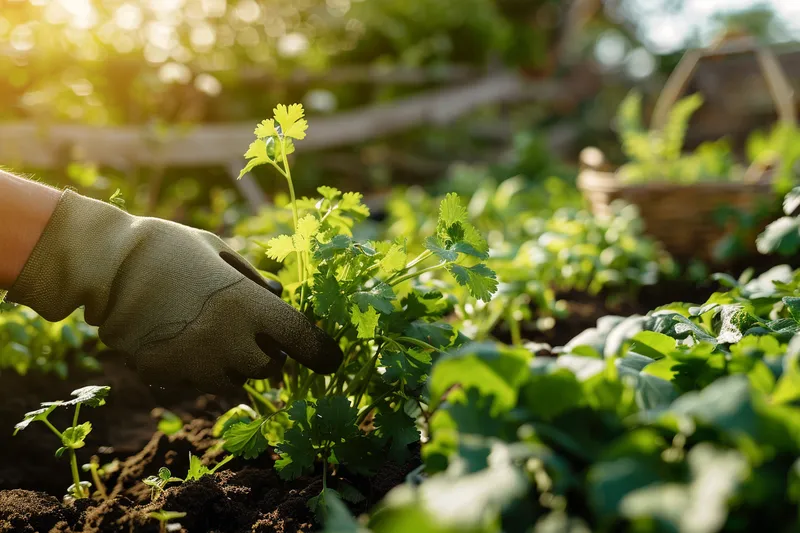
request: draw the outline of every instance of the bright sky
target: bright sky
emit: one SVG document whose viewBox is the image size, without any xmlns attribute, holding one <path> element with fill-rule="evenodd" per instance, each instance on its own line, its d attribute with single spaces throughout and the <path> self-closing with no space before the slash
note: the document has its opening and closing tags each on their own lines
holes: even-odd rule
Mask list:
<svg viewBox="0 0 800 533">
<path fill-rule="evenodd" d="M 710 18 L 717 12 L 737 11 L 758 5 L 771 6 L 796 39 L 800 37 L 800 0 L 684 0 L 684 9 L 678 14 L 665 13 L 662 7 L 669 0 L 628 0 L 630 6 L 642 15 L 641 21 L 642 37 L 649 42 L 652 51 L 659 53 L 672 52 L 679 48 L 686 38 L 696 33 L 706 42 L 710 41 L 714 34 L 714 28 Z"/>
</svg>

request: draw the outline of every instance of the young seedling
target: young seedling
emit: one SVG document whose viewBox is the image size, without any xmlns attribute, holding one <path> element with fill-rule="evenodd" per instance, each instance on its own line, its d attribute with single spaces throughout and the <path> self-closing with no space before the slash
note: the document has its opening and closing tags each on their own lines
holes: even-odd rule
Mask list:
<svg viewBox="0 0 800 533">
<path fill-rule="evenodd" d="M 85 472 L 89 472 L 99 495 L 103 500 L 108 500 L 108 494 L 105 485 L 102 481 L 101 477 L 105 472 L 105 467 L 101 466 L 97 457 L 98 456 L 92 456 L 89 463 L 82 465 L 81 469 Z M 107 468 L 110 465 L 106 465 Z"/>
<path fill-rule="evenodd" d="M 61 457 L 66 451 L 70 462 L 73 483 L 68 489 L 68 496 L 75 499 L 81 499 L 89 496 L 90 482 L 81 481 L 78 466 L 75 450 L 84 447 L 86 438 L 92 430 L 91 422 L 78 423 L 81 406 L 98 407 L 105 404 L 105 400 L 111 388 L 107 386 L 88 386 L 75 390 L 70 394 L 75 398 L 65 401 L 43 402 L 40 409 L 26 413 L 22 421 L 15 425 L 14 435 L 25 429 L 33 422 L 42 422 L 58 437 L 62 445 L 55 453 L 56 457 Z M 48 419 L 49 415 L 59 407 L 75 407 L 72 425 L 60 432 Z"/>
<path fill-rule="evenodd" d="M 170 524 L 169 521 L 171 520 L 185 517 L 187 513 L 172 511 L 161 510 L 148 513 L 148 516 L 159 521 L 159 533 L 165 533 L 175 531 L 179 531 L 183 527 L 178 523 L 174 523 Z"/>
<path fill-rule="evenodd" d="M 158 475 L 145 478 L 142 482 L 151 488 L 151 501 L 155 501 L 163 492 L 168 484 L 173 483 L 182 483 L 188 481 L 194 481 L 198 480 L 204 476 L 217 472 L 220 468 L 233 459 L 233 455 L 227 456 L 215 466 L 210 468 L 202 464 L 200 458 L 190 453 L 190 463 L 186 478 L 181 478 L 173 476 L 170 469 L 162 466 L 159 470 Z"/>
</svg>

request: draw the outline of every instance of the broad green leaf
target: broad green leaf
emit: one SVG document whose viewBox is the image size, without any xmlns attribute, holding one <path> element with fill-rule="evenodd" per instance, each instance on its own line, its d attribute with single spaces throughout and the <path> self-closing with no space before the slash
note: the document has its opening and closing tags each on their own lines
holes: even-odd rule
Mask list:
<svg viewBox="0 0 800 533">
<path fill-rule="evenodd" d="M 237 456 L 240 456 L 246 459 L 254 459 L 266 450 L 268 444 L 267 440 L 262 431 L 263 421 L 261 418 L 248 423 L 244 422 L 240 422 L 231 426 L 224 434 L 224 441 L 223 448 L 227 451 Z"/>
<path fill-rule="evenodd" d="M 444 395 L 452 386 L 457 385 L 467 390 L 473 387 L 485 395 L 495 396 L 495 407 L 498 412 L 505 411 L 513 407 L 516 403 L 520 388 L 529 377 L 526 371 L 528 363 L 532 356 L 527 350 L 521 348 L 517 349 L 489 343 L 478 344 L 468 344 L 450 353 L 442 355 L 434 366 L 431 374 L 430 385 L 432 403 L 437 404 L 442 401 Z"/>
<path fill-rule="evenodd" d="M 630 350 L 656 360 L 668 355 L 671 351 L 675 349 L 676 343 L 675 339 L 663 334 L 651 331 L 642 331 L 633 336 Z"/>
</svg>

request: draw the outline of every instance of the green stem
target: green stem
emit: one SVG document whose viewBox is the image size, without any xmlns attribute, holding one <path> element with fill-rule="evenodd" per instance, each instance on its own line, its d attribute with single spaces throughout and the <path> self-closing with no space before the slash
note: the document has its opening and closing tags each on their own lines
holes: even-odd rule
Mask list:
<svg viewBox="0 0 800 533">
<path fill-rule="evenodd" d="M 79 499 L 86 498 L 83 487 L 82 487 L 78 469 L 76 454 L 74 448 L 69 449 L 70 460 L 73 482 L 76 488 L 75 491 Z"/>
<path fill-rule="evenodd" d="M 360 383 L 359 392 L 353 404 L 353 406 L 357 408 L 369 387 L 370 381 L 375 370 L 376 365 L 380 352 L 380 347 L 378 347 L 374 356 L 370 360 L 367 366 L 367 371 L 363 378 L 363 383 Z"/>
<path fill-rule="evenodd" d="M 266 398 L 249 383 L 245 383 L 243 387 L 254 399 L 260 403 L 265 407 L 272 413 L 276 413 L 278 409 L 273 403 Z"/>
<path fill-rule="evenodd" d="M 421 276 L 422 274 L 436 270 L 441 268 L 447 265 L 447 262 L 444 262 L 425 268 L 421 270 L 406 274 L 390 282 L 389 285 L 394 286 L 410 279 Z"/>
<path fill-rule="evenodd" d="M 420 340 L 411 337 L 401 336 L 397 340 L 409 343 L 421 348 L 430 350 L 442 353 L 444 353 L 444 351 L 438 348 L 437 348 L 430 344 Z"/>
<path fill-rule="evenodd" d="M 60 441 L 62 438 L 62 433 L 58 430 L 46 419 L 42 419 L 42 421 L 59 439 Z"/>
<path fill-rule="evenodd" d="M 100 479 L 98 471 L 98 465 L 94 462 L 90 462 L 90 468 L 91 476 L 100 495 L 103 500 L 108 500 L 108 496 L 103 483 Z"/>
<path fill-rule="evenodd" d="M 394 390 L 389 389 L 380 395 L 371 402 L 368 406 L 361 410 L 358 416 L 356 423 L 357 427 L 361 425 L 371 411 L 381 402 L 387 397 L 395 393 Z"/>
<path fill-rule="evenodd" d="M 78 424 L 79 414 L 81 406 L 80 402 L 79 404 L 76 405 L 74 414 L 73 419 L 73 427 L 77 426 Z"/>
<path fill-rule="evenodd" d="M 426 260 L 434 254 L 428 250 L 425 250 L 414 259 L 405 266 L 401 271 L 397 272 L 388 278 L 386 282 L 391 284 L 394 278 L 395 278 L 406 273 L 418 264 Z"/>
<path fill-rule="evenodd" d="M 315 373 L 309 372 L 305 378 L 303 383 L 298 391 L 296 391 L 296 394 L 293 398 L 293 400 L 302 400 L 306 397 Z"/>
</svg>

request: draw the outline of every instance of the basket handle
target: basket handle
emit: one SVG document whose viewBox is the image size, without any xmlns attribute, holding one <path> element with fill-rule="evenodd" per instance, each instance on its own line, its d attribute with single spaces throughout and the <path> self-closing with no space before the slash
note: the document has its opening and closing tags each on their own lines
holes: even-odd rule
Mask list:
<svg viewBox="0 0 800 533">
<path fill-rule="evenodd" d="M 651 121 L 651 128 L 661 130 L 666 124 L 669 113 L 684 91 L 702 58 L 710 55 L 751 51 L 755 53 L 781 122 L 794 126 L 798 123 L 793 89 L 782 66 L 770 48 L 760 45 L 752 37 L 727 43 L 723 48 L 724 39 L 719 39 L 706 49 L 693 49 L 686 52 L 668 79 L 655 105 Z"/>
</svg>

